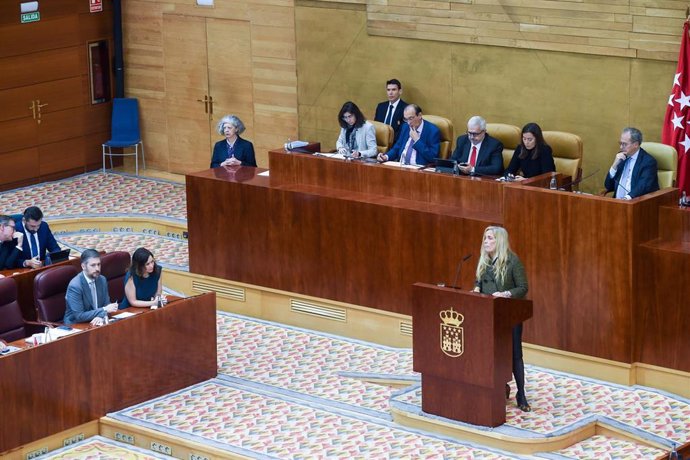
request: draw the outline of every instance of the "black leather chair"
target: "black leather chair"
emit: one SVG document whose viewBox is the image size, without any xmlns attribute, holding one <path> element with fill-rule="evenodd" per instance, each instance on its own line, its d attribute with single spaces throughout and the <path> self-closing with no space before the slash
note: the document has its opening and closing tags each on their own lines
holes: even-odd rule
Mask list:
<svg viewBox="0 0 690 460">
<path fill-rule="evenodd" d="M 39 332 L 43 332 L 44 326 L 37 323 L 28 322 L 23 319 L 20 306 L 17 300 L 17 288 L 15 280 L 9 276 L 5 278 L 0 278 L 0 339 L 10 342 L 24 338 Z"/>
<path fill-rule="evenodd" d="M 131 264 L 131 258 L 129 253 L 125 251 L 115 251 L 101 256 L 101 274 L 107 279 L 110 298 L 112 302 L 119 302 L 123 300 L 124 296 L 124 278 L 126 273 L 129 269 Z"/>
<path fill-rule="evenodd" d="M 80 272 L 77 267 L 70 265 L 61 265 L 44 270 L 35 276 L 34 283 L 34 300 L 38 319 L 45 322 L 58 323 L 63 322 L 66 306 L 65 295 L 69 282 L 73 278 Z"/>
</svg>

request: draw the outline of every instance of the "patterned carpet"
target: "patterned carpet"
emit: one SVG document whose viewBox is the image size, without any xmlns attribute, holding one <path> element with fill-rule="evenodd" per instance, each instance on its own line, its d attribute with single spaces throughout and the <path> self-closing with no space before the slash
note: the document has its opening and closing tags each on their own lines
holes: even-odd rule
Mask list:
<svg viewBox="0 0 690 460">
<path fill-rule="evenodd" d="M 227 450 L 267 458 L 526 458 L 404 428 L 392 422 L 390 405 L 413 414 L 420 413 L 418 376 L 412 372 L 411 352 L 228 314 L 218 313 L 219 378 L 113 415 L 187 438 L 200 439 Z M 493 431 L 532 438 L 556 436 L 598 420 L 628 433 L 671 447 L 690 441 L 690 401 L 658 391 L 634 387 L 626 387 L 527 366 L 527 391 L 534 412 L 521 413 L 512 400 L 507 406 L 507 424 Z M 48 221 L 52 218 L 104 217 L 133 215 L 186 223 L 184 185 L 159 180 L 101 172 L 1 193 L 4 212 L 18 213 L 31 203 L 42 207 Z M 148 234 L 108 232 L 75 232 L 57 234 L 60 243 L 80 251 L 88 246 L 103 250 L 125 249 L 131 251 L 140 246 L 150 247 L 163 266 L 188 270 L 188 253 L 186 241 Z M 599 435 L 557 452 L 543 453 L 536 457 L 555 459 L 630 459 L 653 458 L 663 452 L 656 449 Z M 108 447 L 90 447 L 93 457 L 76 453 L 54 458 L 168 458 L 154 453 L 142 457 L 107 453 L 112 446 L 130 448 L 108 440 Z M 412 386 L 398 391 L 365 380 L 390 377 L 409 381 Z M 104 448 L 104 455 L 94 453 Z"/>
<path fill-rule="evenodd" d="M 186 222 L 186 198 L 184 185 L 162 180 L 152 179 L 121 174 L 93 172 L 58 181 L 44 183 L 0 193 L 2 200 L 3 212 L 10 214 L 22 213 L 27 206 L 34 205 L 41 208 L 47 220 L 58 218 L 100 216 L 148 216 L 166 220 Z"/>
<path fill-rule="evenodd" d="M 328 451 L 328 458 L 352 458 L 354 446 L 359 450 L 359 458 L 527 458 L 413 430 L 392 423 L 389 406 L 415 414 L 421 414 L 418 375 L 412 372 L 412 357 L 410 349 L 397 349 L 220 312 L 217 317 L 219 378 L 114 414 L 114 418 L 198 441 L 208 442 L 219 448 L 263 458 L 312 458 Z M 645 388 L 625 387 L 529 366 L 526 371 L 527 391 L 534 409 L 533 413 L 521 413 L 511 401 L 507 406 L 507 424 L 490 430 L 495 434 L 536 439 L 565 434 L 586 424 L 600 421 L 637 437 L 671 447 L 687 442 L 690 431 L 690 401 Z M 639 444 L 601 436 L 596 436 L 561 451 L 537 454 L 531 458 L 570 459 L 629 459 L 656 458 L 665 452 Z M 362 379 L 387 378 L 411 381 L 411 387 L 396 391 L 386 386 L 369 383 Z"/>
</svg>

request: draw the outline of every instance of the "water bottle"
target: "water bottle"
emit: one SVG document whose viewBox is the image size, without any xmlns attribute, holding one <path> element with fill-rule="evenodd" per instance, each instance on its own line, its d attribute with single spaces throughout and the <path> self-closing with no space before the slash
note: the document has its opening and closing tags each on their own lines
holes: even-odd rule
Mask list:
<svg viewBox="0 0 690 460">
<path fill-rule="evenodd" d="M 49 252 L 46 252 L 45 256 L 44 265 L 47 266 L 52 264 L 52 262 L 51 257 Z"/>
<path fill-rule="evenodd" d="M 552 176 L 549 186 L 550 189 L 552 190 L 556 190 L 557 188 L 557 181 L 555 176 Z"/>
<path fill-rule="evenodd" d="M 684 207 L 688 206 L 687 195 L 686 197 L 686 193 L 683 189 L 679 202 L 679 206 Z"/>
</svg>

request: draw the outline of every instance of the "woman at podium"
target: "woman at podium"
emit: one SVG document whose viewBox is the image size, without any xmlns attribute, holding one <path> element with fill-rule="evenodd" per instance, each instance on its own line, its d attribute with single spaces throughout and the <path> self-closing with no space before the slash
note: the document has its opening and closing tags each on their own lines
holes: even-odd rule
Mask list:
<svg viewBox="0 0 690 460">
<path fill-rule="evenodd" d="M 367 121 L 361 111 L 355 103 L 349 101 L 344 103 L 338 114 L 338 121 L 341 128 L 339 136 L 336 142 L 336 147 L 338 152 L 346 157 L 362 158 L 371 158 L 377 156 L 377 148 L 375 128 L 371 123 Z"/>
<path fill-rule="evenodd" d="M 519 258 L 510 250 L 508 233 L 503 227 L 489 226 L 484 231 L 479 261 L 476 271 L 476 279 L 474 291 L 499 297 L 512 298 L 524 298 L 528 290 L 528 283 L 524 268 Z M 524 365 L 522 349 L 522 323 L 513 327 L 512 334 L 512 368 L 517 387 L 516 401 L 519 408 L 525 412 L 530 412 L 531 408 L 527 400 L 524 387 Z M 510 387 L 506 383 L 506 398 L 510 397 Z"/>
</svg>

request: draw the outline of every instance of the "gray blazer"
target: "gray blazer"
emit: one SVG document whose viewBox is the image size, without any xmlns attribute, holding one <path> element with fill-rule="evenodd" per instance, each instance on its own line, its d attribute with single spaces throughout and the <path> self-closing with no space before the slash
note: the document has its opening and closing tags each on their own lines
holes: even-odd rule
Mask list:
<svg viewBox="0 0 690 460">
<path fill-rule="evenodd" d="M 345 148 L 355 150 L 361 153 L 362 157 L 368 158 L 372 157 L 376 157 L 377 153 L 376 135 L 374 126 L 370 122 L 366 121 L 363 126 L 359 128 L 355 128 L 354 134 L 355 140 L 352 148 L 346 144 L 346 130 L 342 127 L 336 145 L 336 149 Z"/>
<path fill-rule="evenodd" d="M 79 272 L 69 283 L 66 293 L 66 308 L 63 322 L 67 325 L 75 323 L 80 323 L 89 322 L 96 317 L 100 317 L 104 318 L 107 314 L 103 307 L 110 303 L 110 299 L 108 291 L 107 281 L 104 276 L 99 276 L 96 280 L 97 305 L 94 305 L 90 289 L 83 273 Z"/>
</svg>

